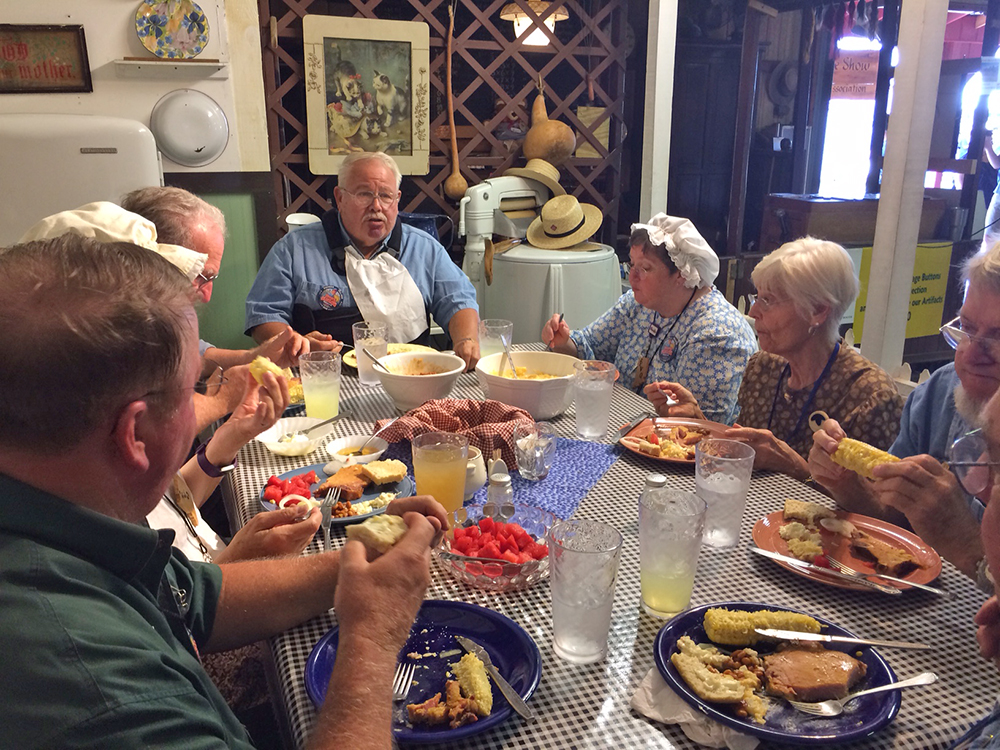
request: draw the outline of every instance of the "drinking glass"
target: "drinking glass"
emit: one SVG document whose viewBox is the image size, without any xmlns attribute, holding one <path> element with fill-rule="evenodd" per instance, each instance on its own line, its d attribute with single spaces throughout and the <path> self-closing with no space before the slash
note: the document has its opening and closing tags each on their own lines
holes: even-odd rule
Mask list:
<svg viewBox="0 0 1000 750">
<path fill-rule="evenodd" d="M 431 495 L 450 513 L 461 508 L 464 500 L 468 462 L 467 461 L 469 442 L 467 436 L 441 432 L 430 432 L 415 437 L 412 441 L 412 455 L 417 495 Z"/>
<path fill-rule="evenodd" d="M 548 535 L 550 554 L 551 589 L 553 613 L 554 651 L 561 657 L 574 663 L 590 663 L 606 658 L 616 578 L 623 538 L 619 531 L 606 523 L 585 519 L 558 521 L 550 529 Z"/>
<path fill-rule="evenodd" d="M 584 360 L 574 363 L 575 371 L 574 382 L 576 405 L 576 435 L 588 439 L 603 439 L 607 431 L 614 383 L 617 376 L 617 369 L 612 363 L 595 360 Z"/>
<path fill-rule="evenodd" d="M 532 481 L 544 479 L 549 473 L 556 448 L 556 435 L 551 424 L 544 422 L 518 424 L 513 434 L 517 467 L 522 478 Z"/>
<path fill-rule="evenodd" d="M 638 530 L 640 553 L 640 575 L 642 607 L 650 615 L 660 618 L 670 618 L 687 608 L 690 601 L 705 522 L 706 503 L 694 493 L 665 487 L 646 488 L 640 499 L 638 517 Z"/>
<path fill-rule="evenodd" d="M 696 444 L 696 492 L 707 504 L 703 541 L 706 546 L 729 550 L 738 544 L 740 528 L 751 478 L 755 452 L 749 445 L 737 441 L 718 438 L 704 438 Z"/>
<path fill-rule="evenodd" d="M 352 330 L 358 371 L 360 382 L 365 385 L 376 385 L 381 382 L 375 370 L 372 361 L 364 355 L 361 349 L 365 349 L 377 359 L 387 354 L 387 324 L 383 322 L 373 322 L 364 321 L 352 324 Z"/>
<path fill-rule="evenodd" d="M 484 358 L 488 355 L 503 352 L 504 348 L 503 341 L 510 345 L 512 342 L 513 322 L 501 319 L 488 319 L 480 321 L 479 332 L 480 358 Z"/>
<path fill-rule="evenodd" d="M 299 367 L 306 407 L 307 416 L 320 419 L 328 419 L 337 415 L 339 411 L 341 360 L 340 354 L 327 351 L 317 351 L 301 355 L 299 359 Z"/>
</svg>

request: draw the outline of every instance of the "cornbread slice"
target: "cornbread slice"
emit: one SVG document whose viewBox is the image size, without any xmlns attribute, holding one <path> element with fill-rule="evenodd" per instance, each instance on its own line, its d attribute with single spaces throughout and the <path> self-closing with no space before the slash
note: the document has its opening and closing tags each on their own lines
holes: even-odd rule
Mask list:
<svg viewBox="0 0 1000 750">
<path fill-rule="evenodd" d="M 798 559 L 808 562 L 813 562 L 816 557 L 825 554 L 821 544 L 809 539 L 791 538 L 787 542 L 788 549 L 792 556 Z"/>
<path fill-rule="evenodd" d="M 713 642 L 726 645 L 743 646 L 752 645 L 763 638 L 755 632 L 755 628 L 767 628 L 791 630 L 800 632 L 819 633 L 821 624 L 810 616 L 791 612 L 762 610 L 753 612 L 728 610 L 723 608 L 711 608 L 706 611 L 703 624 L 708 638 Z"/>
<path fill-rule="evenodd" d="M 260 385 L 264 372 L 271 372 L 277 377 L 283 377 L 284 371 L 268 358 L 262 356 L 258 356 L 249 364 L 249 369 L 250 373 Z"/>
<path fill-rule="evenodd" d="M 783 514 L 784 519 L 789 521 L 794 520 L 798 520 L 809 526 L 815 526 L 820 519 L 834 517 L 836 513 L 831 509 L 820 504 L 808 501 L 804 501 L 788 498 L 785 502 Z"/>
<path fill-rule="evenodd" d="M 360 465 L 364 475 L 373 482 L 378 485 L 399 482 L 406 476 L 407 468 L 405 464 L 401 461 L 393 459 L 379 460 Z"/>
<path fill-rule="evenodd" d="M 836 463 L 869 479 L 873 479 L 872 469 L 881 464 L 899 461 L 898 457 L 860 441 L 844 437 L 839 443 L 836 451 L 831 455 L 831 459 Z"/>
<path fill-rule="evenodd" d="M 368 548 L 381 554 L 391 548 L 406 532 L 408 527 L 402 517 L 393 515 L 383 514 L 371 518 L 360 524 L 347 527 L 346 534 L 348 539 L 361 541 Z"/>
<path fill-rule="evenodd" d="M 684 653 L 676 652 L 671 655 L 671 662 L 684 680 L 698 696 L 704 700 L 721 703 L 739 703 L 743 700 L 745 692 L 743 684 L 733 677 L 720 673 L 701 661 L 695 656 Z"/>
<path fill-rule="evenodd" d="M 458 681 L 463 697 L 474 699 L 475 703 L 473 707 L 476 714 L 482 717 L 488 716 L 492 710 L 493 700 L 491 685 L 483 663 L 478 657 L 470 653 L 466 653 L 458 662 L 450 665 Z"/>
</svg>

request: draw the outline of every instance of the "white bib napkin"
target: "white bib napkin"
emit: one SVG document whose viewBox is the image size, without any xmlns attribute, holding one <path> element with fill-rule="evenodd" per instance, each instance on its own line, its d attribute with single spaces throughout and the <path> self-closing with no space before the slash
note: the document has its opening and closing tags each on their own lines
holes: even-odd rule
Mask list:
<svg viewBox="0 0 1000 750">
<path fill-rule="evenodd" d="M 421 292 L 402 263 L 388 253 L 381 253 L 372 259 L 364 259 L 353 246 L 347 246 L 345 262 L 348 285 L 360 311 L 366 321 L 387 323 L 388 329 L 388 341 L 392 343 L 407 343 L 418 337 L 427 327 L 427 316 Z"/>
</svg>

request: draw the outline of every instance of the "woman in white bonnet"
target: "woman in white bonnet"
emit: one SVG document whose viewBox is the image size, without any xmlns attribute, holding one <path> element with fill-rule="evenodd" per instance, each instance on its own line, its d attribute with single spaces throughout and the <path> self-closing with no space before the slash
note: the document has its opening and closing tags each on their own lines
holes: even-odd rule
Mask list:
<svg viewBox="0 0 1000 750">
<path fill-rule="evenodd" d="M 813 441 L 808 416 L 819 409 L 841 423 L 850 436 L 887 450 L 898 433 L 903 402 L 890 375 L 839 339 L 839 322 L 858 293 L 858 283 L 851 257 L 839 244 L 809 237 L 787 243 L 765 257 L 754 269 L 751 276 L 758 293 L 749 314 L 754 319 L 761 349 L 749 362 L 739 392 L 739 428 L 729 430 L 724 436 L 749 443 L 756 450 L 754 468 L 777 470 L 804 480 L 811 476 L 806 460 Z M 701 399 L 678 383 L 658 383 L 649 393 L 660 415 L 699 417 Z M 668 394 L 678 403 L 667 405 L 664 394 Z"/>
<path fill-rule="evenodd" d="M 586 359 L 613 361 L 621 373 L 621 383 L 641 394 L 647 385 L 662 381 L 680 382 L 696 396 L 706 419 L 732 424 L 735 417 L 737 394 L 746 363 L 757 347 L 753 331 L 742 315 L 712 286 L 719 270 L 719 259 L 689 220 L 660 213 L 645 224 L 633 224 L 630 240 L 630 291 L 626 292 L 611 310 L 583 330 L 573 331 L 555 315 L 542 330 L 542 338 L 553 350 Z"/>
</svg>

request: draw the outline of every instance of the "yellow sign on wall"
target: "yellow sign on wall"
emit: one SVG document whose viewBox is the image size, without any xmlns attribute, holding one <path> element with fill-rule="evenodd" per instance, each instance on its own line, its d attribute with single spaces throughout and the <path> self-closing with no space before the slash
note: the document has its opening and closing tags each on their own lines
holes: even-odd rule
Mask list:
<svg viewBox="0 0 1000 750">
<path fill-rule="evenodd" d="M 943 321 L 945 296 L 947 291 L 949 270 L 953 249 L 950 243 L 930 243 L 917 245 L 906 330 L 906 339 L 936 335 Z M 860 291 L 856 302 L 853 327 L 855 342 L 861 341 L 871 263 L 872 247 L 864 247 L 860 270 Z"/>
</svg>

